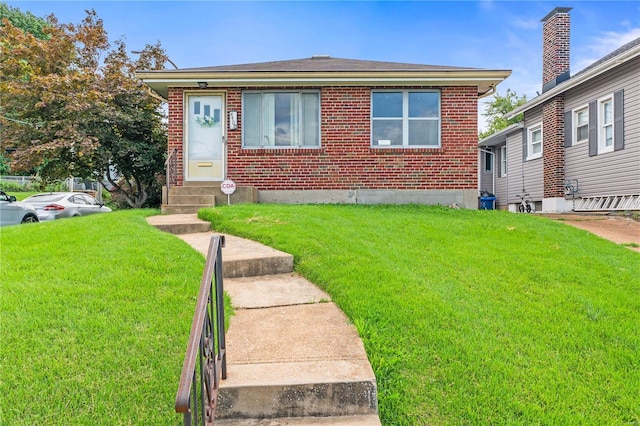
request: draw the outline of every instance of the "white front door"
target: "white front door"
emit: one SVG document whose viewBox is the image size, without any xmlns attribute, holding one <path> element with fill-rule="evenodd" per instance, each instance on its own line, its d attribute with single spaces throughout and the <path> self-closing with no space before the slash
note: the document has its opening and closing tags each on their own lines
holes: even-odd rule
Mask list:
<svg viewBox="0 0 640 426">
<path fill-rule="evenodd" d="M 219 181 L 224 179 L 224 149 L 223 140 L 225 133 L 224 95 L 220 94 L 215 95 L 203 94 L 187 95 L 187 106 L 186 110 L 187 124 L 185 131 L 185 150 L 186 154 L 185 175 L 185 181 Z"/>
</svg>

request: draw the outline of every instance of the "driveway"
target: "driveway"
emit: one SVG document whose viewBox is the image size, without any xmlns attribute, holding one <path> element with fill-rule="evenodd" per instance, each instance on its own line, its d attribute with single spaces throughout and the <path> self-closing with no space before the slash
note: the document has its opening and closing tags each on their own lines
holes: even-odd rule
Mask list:
<svg viewBox="0 0 640 426">
<path fill-rule="evenodd" d="M 593 214 L 543 214 L 545 217 L 563 222 L 576 227 L 593 233 L 601 237 L 612 241 L 618 244 L 633 244 L 637 247 L 626 245 L 629 249 L 640 252 L 640 221 L 625 217 Z"/>
</svg>

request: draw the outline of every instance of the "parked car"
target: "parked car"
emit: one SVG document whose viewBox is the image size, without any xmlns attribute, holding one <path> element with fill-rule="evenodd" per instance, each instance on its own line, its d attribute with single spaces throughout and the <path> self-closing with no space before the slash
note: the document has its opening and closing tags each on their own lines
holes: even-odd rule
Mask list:
<svg viewBox="0 0 640 426">
<path fill-rule="evenodd" d="M 111 212 L 111 209 L 88 194 L 77 192 L 52 192 L 32 195 L 23 201 L 31 204 L 36 208 L 39 217 L 41 221 L 62 218 L 91 215 L 89 214 Z"/>
<path fill-rule="evenodd" d="M 39 222 L 36 209 L 28 203 L 16 201 L 16 196 L 11 196 L 0 190 L 0 226 L 13 225 L 23 223 L 32 223 Z"/>
</svg>

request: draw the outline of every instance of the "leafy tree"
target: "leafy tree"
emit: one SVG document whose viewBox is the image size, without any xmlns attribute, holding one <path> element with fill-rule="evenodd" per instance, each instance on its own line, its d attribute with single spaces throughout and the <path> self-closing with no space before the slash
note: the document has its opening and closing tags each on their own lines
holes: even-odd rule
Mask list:
<svg viewBox="0 0 640 426">
<path fill-rule="evenodd" d="M 47 25 L 47 21 L 28 12 L 24 13 L 20 9 L 8 6 L 6 3 L 0 3 L 0 26 L 2 25 L 2 21 L 6 18 L 13 25 L 31 34 L 40 39 L 46 39 L 47 36 L 44 30 Z"/>
<path fill-rule="evenodd" d="M 141 207 L 148 201 L 150 193 L 159 191 L 158 177 L 163 171 L 163 164 L 166 153 L 166 132 L 163 124 L 159 101 L 151 96 L 134 74 L 135 68 L 161 69 L 168 58 L 159 44 L 146 46 L 136 62 L 127 57 L 125 41 L 117 40 L 112 50 L 102 23 L 95 12 L 90 10 L 81 24 L 59 24 L 53 15 L 49 16 L 44 31 L 46 37 L 41 39 L 15 26 L 5 19 L 0 30 L 0 55 L 4 58 L 0 66 L 0 89 L 5 95 L 3 101 L 4 114 L 2 148 L 12 145 L 15 149 L 12 165 L 17 170 L 38 170 L 44 181 L 61 179 L 71 176 L 109 180 L 115 192 L 132 207 Z"/>
<path fill-rule="evenodd" d="M 10 167 L 7 159 L 0 153 L 0 175 L 7 175 L 10 171 Z"/>
<path fill-rule="evenodd" d="M 513 91 L 507 89 L 505 96 L 501 96 L 497 92 L 493 97 L 492 101 L 485 102 L 486 108 L 483 114 L 487 119 L 488 126 L 487 130 L 479 134 L 480 139 L 487 137 L 507 127 L 512 124 L 522 121 L 524 115 L 520 114 L 511 119 L 505 118 L 509 112 L 527 102 L 526 95 L 520 97 Z"/>
</svg>

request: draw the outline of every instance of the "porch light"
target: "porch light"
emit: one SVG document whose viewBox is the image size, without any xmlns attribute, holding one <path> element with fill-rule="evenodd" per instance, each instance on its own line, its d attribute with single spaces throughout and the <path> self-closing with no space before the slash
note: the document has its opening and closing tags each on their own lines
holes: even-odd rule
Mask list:
<svg viewBox="0 0 640 426">
<path fill-rule="evenodd" d="M 208 87 L 208 83 L 206 82 L 198 82 L 198 86 L 202 89 L 206 89 Z"/>
</svg>

